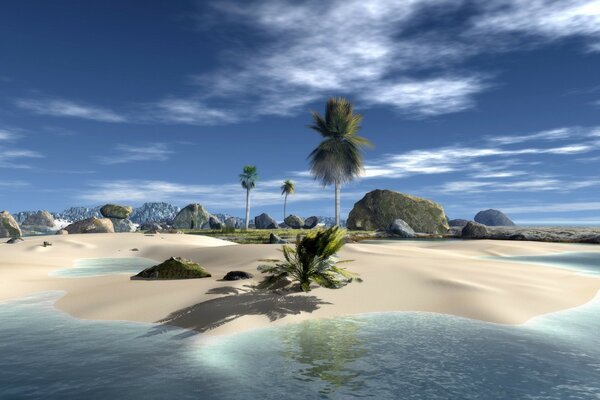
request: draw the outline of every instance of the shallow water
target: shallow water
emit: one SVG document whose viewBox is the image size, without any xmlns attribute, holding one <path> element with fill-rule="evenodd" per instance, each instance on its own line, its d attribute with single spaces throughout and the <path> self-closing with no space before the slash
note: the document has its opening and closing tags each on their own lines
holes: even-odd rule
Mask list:
<svg viewBox="0 0 600 400">
<path fill-rule="evenodd" d="M 102 399 L 106 398 L 287 399 L 364 397 L 382 399 L 599 399 L 600 392 L 600 299 L 575 309 L 539 317 L 522 326 L 505 326 L 438 314 L 415 312 L 370 314 L 355 317 L 313 321 L 276 328 L 270 328 L 209 340 L 180 329 L 138 323 L 81 321 L 55 310 L 51 304 L 62 294 L 51 292 L 0 304 L 0 399 L 29 397 Z"/>
<path fill-rule="evenodd" d="M 98 276 L 120 274 L 125 274 L 134 275 L 145 269 L 158 264 L 155 260 L 137 257 L 132 257 L 128 258 L 101 258 L 79 259 L 75 261 L 72 267 L 56 270 L 49 275 L 58 277 L 69 278 L 89 277 Z"/>
<path fill-rule="evenodd" d="M 584 274 L 591 275 L 600 275 L 600 252 L 566 252 L 558 254 L 537 256 L 524 256 L 500 257 L 498 258 L 513 262 L 520 262 L 539 265 L 550 265 L 568 269 L 576 270 Z"/>
</svg>

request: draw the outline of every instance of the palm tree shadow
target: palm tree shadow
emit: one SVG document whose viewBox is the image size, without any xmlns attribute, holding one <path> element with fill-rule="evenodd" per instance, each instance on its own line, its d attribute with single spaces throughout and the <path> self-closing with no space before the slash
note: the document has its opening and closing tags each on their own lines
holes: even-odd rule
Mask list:
<svg viewBox="0 0 600 400">
<path fill-rule="evenodd" d="M 206 332 L 245 316 L 260 315 L 268 317 L 270 321 L 275 321 L 290 315 L 297 315 L 303 312 L 312 312 L 318 309 L 321 305 L 330 304 L 314 296 L 302 295 L 292 295 L 288 292 L 283 293 L 259 290 L 253 290 L 246 292 L 238 292 L 234 294 L 203 302 L 174 312 L 164 319 L 159 321 L 160 325 L 150 330 L 145 336 L 151 336 L 163 333 L 168 330 L 168 325 L 194 331 L 198 333 Z M 189 332 L 184 337 L 189 336 Z"/>
</svg>

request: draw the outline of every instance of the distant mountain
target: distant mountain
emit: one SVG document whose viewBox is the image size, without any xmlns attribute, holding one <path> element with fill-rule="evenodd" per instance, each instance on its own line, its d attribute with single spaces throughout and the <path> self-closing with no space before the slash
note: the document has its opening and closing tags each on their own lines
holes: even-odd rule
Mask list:
<svg viewBox="0 0 600 400">
<path fill-rule="evenodd" d="M 148 202 L 140 206 L 135 208 L 129 219 L 135 223 L 142 224 L 150 222 L 165 222 L 170 224 L 181 209 L 177 206 L 163 202 Z"/>
<path fill-rule="evenodd" d="M 75 221 L 79 221 L 84 219 L 93 217 L 100 218 L 102 217 L 100 211 L 100 206 L 91 208 L 85 207 L 72 207 L 68 208 L 61 212 L 51 213 L 55 218 L 61 219 L 73 222 Z"/>
</svg>

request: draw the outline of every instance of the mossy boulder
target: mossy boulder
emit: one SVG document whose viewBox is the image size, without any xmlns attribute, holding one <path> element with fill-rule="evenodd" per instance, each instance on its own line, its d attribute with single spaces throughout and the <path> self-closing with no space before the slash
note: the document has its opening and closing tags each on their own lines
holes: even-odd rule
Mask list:
<svg viewBox="0 0 600 400">
<path fill-rule="evenodd" d="M 211 277 L 211 274 L 206 271 L 199 265 L 190 260 L 179 257 L 171 257 L 171 258 L 158 265 L 148 268 L 131 278 L 165 280 L 188 279 L 193 279 Z"/>
<path fill-rule="evenodd" d="M 7 211 L 2 211 L 0 214 L 0 238 L 14 238 L 21 237 L 22 233 L 18 223 L 11 214 Z"/>
<path fill-rule="evenodd" d="M 211 214 L 200 204 L 190 204 L 182 209 L 176 216 L 173 222 L 173 227 L 180 229 L 208 229 L 210 226 L 210 220 Z"/>
<path fill-rule="evenodd" d="M 295 215 L 290 215 L 285 218 L 284 223 L 289 227 L 293 229 L 299 229 L 303 228 L 304 224 L 304 220 L 300 217 Z"/>
<path fill-rule="evenodd" d="M 92 233 L 115 233 L 114 227 L 112 221 L 108 218 L 98 218 L 93 217 L 70 224 L 64 228 L 69 234 Z"/>
<path fill-rule="evenodd" d="M 354 207 L 350 213 L 347 223 L 348 228 L 354 230 L 374 230 L 381 229 L 386 230 L 397 218 L 404 221 L 417 232 L 435 234 L 445 234 L 449 228 L 445 213 L 441 205 L 430 200 L 389 190 L 375 190 L 366 194 Z"/>
<path fill-rule="evenodd" d="M 462 237 L 469 239 L 484 239 L 489 238 L 490 234 L 486 226 L 477 222 L 469 221 L 462 230 Z"/>
<path fill-rule="evenodd" d="M 133 208 L 129 206 L 125 206 L 112 204 L 106 204 L 99 210 L 103 217 L 109 218 L 124 219 L 129 217 L 133 211 Z"/>
<path fill-rule="evenodd" d="M 498 210 L 492 209 L 488 209 L 477 213 L 474 218 L 474 221 L 487 226 L 515 226 L 515 223 L 502 212 Z"/>
</svg>

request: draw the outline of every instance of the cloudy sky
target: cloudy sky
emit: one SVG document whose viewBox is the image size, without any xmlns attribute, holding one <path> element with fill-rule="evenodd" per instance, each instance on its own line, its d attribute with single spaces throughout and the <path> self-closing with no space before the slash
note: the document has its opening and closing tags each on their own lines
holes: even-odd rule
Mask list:
<svg viewBox="0 0 600 400">
<path fill-rule="evenodd" d="M 328 96 L 348 96 L 364 116 L 362 133 L 376 145 L 365 153 L 366 175 L 343 188 L 342 211 L 345 215 L 368 190 L 385 188 L 427 197 L 441 203 L 451 218 L 471 218 L 478 210 L 497 207 L 522 224 L 600 224 L 600 0 L 518 0 L 464 1 L 458 0 L 230 1 L 3 1 L 0 24 L 0 208 L 13 212 L 34 209 L 57 211 L 72 205 L 99 205 L 110 201 L 138 205 L 147 201 L 167 201 L 179 205 L 198 201 L 213 211 L 243 215 L 244 193 L 236 178 L 244 164 L 255 164 L 261 177 L 253 196 L 253 215 L 265 211 L 282 218 L 281 180 L 291 178 L 297 182 L 297 194 L 290 198 L 288 211 L 302 215 L 333 215 L 333 189 L 320 187 L 307 173 L 307 155 L 319 142 L 318 134 L 308 129 L 311 110 L 321 111 Z"/>
</svg>

